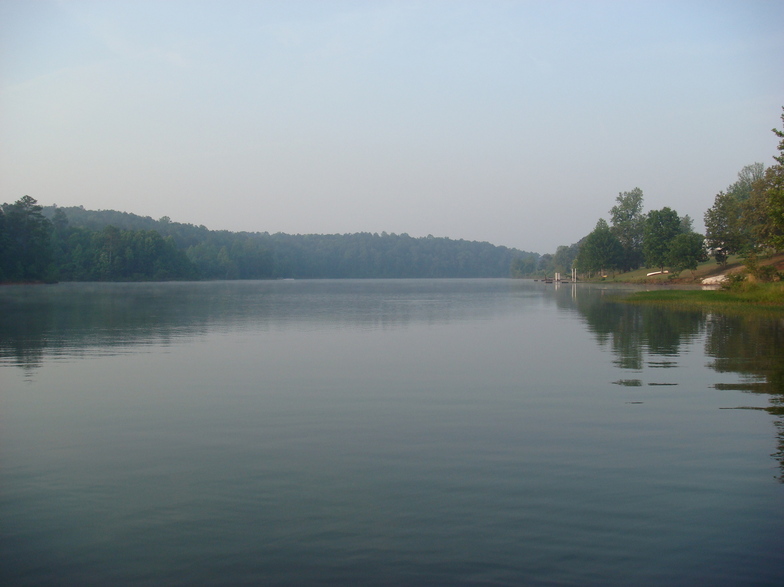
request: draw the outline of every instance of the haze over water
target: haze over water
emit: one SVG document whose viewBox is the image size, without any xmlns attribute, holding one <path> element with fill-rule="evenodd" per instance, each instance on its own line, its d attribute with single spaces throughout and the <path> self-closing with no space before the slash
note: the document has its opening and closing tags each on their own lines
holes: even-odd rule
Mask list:
<svg viewBox="0 0 784 587">
<path fill-rule="evenodd" d="M 502 280 L 288 281 L 10 286 L 0 289 L 0 576 L 2 584 L 525 584 L 600 585 L 691 584 L 778 584 L 784 567 L 784 486 L 781 482 L 781 419 L 765 410 L 782 404 L 784 323 L 780 318 L 720 316 L 620 304 L 607 299 L 618 290 Z"/>
</svg>

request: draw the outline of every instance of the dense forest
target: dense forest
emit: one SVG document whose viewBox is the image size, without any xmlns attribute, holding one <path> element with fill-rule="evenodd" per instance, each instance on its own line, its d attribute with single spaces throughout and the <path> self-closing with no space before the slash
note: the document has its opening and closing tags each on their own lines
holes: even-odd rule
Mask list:
<svg viewBox="0 0 784 587">
<path fill-rule="evenodd" d="M 603 276 L 608 273 L 623 272 L 645 267 L 663 271 L 667 268 L 673 273 L 696 269 L 699 264 L 712 256 L 718 264 L 726 264 L 729 255 L 742 255 L 749 272 L 760 280 L 777 279 L 775 268 L 757 263 L 760 257 L 784 250 L 784 131 L 773 128 L 773 132 L 780 140 L 774 166 L 767 167 L 762 163 L 747 165 L 739 172 L 737 181 L 715 196 L 714 205 L 704 213 L 705 235 L 694 232 L 689 215 L 682 216 L 668 206 L 659 210 L 643 211 L 643 191 L 638 188 L 620 193 L 610 211 L 610 223 L 600 217 L 593 231 L 570 246 L 562 245 L 552 254 L 544 254 L 538 260 L 522 256 L 513 261 L 512 274 L 519 277 L 535 274 L 568 273 L 573 267 L 584 276 Z"/>
<path fill-rule="evenodd" d="M 487 243 L 431 237 L 414 238 L 407 235 L 364 233 L 337 235 L 301 235 L 237 232 L 210 230 L 205 227 L 173 222 L 167 216 L 158 220 L 129 213 L 106 210 L 93 211 L 78 207 L 41 206 L 31 197 L 25 196 L 16 202 L 0 206 L 0 282 L 240 279 L 327 278 L 507 277 L 514 258 L 538 255 Z"/>
<path fill-rule="evenodd" d="M 167 216 L 158 220 L 110 210 L 91 211 L 80 207 L 42 207 L 30 196 L 0 207 L 0 282 L 234 279 L 339 278 L 519 277 L 568 272 L 574 267 L 582 276 L 599 276 L 646 267 L 676 273 L 694 269 L 710 255 L 721 265 L 732 255 L 742 255 L 748 270 L 764 281 L 778 277 L 776 270 L 756 262 L 759 257 L 784 250 L 784 130 L 772 129 L 780 140 L 774 166 L 766 167 L 761 162 L 748 165 L 739 172 L 737 181 L 715 196 L 714 205 L 704 213 L 706 235 L 694 232 L 691 218 L 668 207 L 643 212 L 643 191 L 638 188 L 618 194 L 608 221 L 600 217 L 593 231 L 571 245 L 562 245 L 552 254 L 541 255 L 481 242 L 391 234 L 298 235 L 220 231 L 171 221 Z"/>
</svg>

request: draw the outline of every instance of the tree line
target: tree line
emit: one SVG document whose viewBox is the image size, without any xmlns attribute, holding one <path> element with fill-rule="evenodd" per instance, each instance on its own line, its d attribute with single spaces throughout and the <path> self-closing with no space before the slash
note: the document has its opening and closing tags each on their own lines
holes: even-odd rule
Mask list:
<svg viewBox="0 0 784 587">
<path fill-rule="evenodd" d="M 716 195 L 713 206 L 704 213 L 706 235 L 694 232 L 690 216 L 680 216 L 670 207 L 643 212 L 643 191 L 638 188 L 619 194 L 610 212 L 610 222 L 600 218 L 592 232 L 571 245 L 558 247 L 554 254 L 541 255 L 481 242 L 381 233 L 361 233 L 338 235 L 299 235 L 219 231 L 171 221 L 167 216 L 158 220 L 110 210 L 91 211 L 80 207 L 42 207 L 30 196 L 0 207 L 0 282 L 203 279 L 498 277 L 570 272 L 573 267 L 586 276 L 634 270 L 644 266 L 662 271 L 667 267 L 674 272 L 693 270 L 711 254 L 719 264 L 725 264 L 730 255 L 741 254 L 760 277 L 772 277 L 756 264 L 757 256 L 784 250 L 784 130 L 772 129 L 780 140 L 775 164 L 766 168 L 761 162 L 748 165 L 739 172 L 738 180 Z"/>
<path fill-rule="evenodd" d="M 542 255 L 539 259 L 521 258 L 513 261 L 512 274 L 520 277 L 537 273 L 569 272 L 572 267 L 588 277 L 617 271 L 624 272 L 644 267 L 653 268 L 663 272 L 666 267 L 677 274 L 685 270 L 694 270 L 711 256 L 720 264 L 726 264 L 730 255 L 742 254 L 748 268 L 756 272 L 760 278 L 771 278 L 775 272 L 770 268 L 757 266 L 757 256 L 784 251 L 784 130 L 772 129 L 780 140 L 774 166 L 767 167 L 762 163 L 747 165 L 738 174 L 738 180 L 716 195 L 713 206 L 704 213 L 705 235 L 697 233 L 692 229 L 692 219 L 687 215 L 681 216 L 668 206 L 659 210 L 643 211 L 643 191 L 638 188 L 619 194 L 610 212 L 610 222 L 600 218 L 593 231 L 572 245 L 558 247 L 555 253 Z"/>
<path fill-rule="evenodd" d="M 0 206 L 0 282 L 240 279 L 329 278 L 507 277 L 514 258 L 536 254 L 481 242 L 432 237 L 413 238 L 407 234 L 363 233 L 336 235 L 298 235 L 220 231 L 172 221 L 167 216 L 157 220 L 128 213 L 108 210 L 93 211 L 78 207 L 41 206 L 31 197 L 25 196 L 16 202 Z"/>
</svg>

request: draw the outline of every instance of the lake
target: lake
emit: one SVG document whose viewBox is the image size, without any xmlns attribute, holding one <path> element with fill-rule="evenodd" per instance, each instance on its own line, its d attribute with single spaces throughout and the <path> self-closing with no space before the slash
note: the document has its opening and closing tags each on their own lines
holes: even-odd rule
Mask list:
<svg viewBox="0 0 784 587">
<path fill-rule="evenodd" d="M 495 280 L 382 280 L 87 284 L 0 287 L 0 583 L 7 585 L 663 585 L 780 585 L 784 570 L 784 428 L 778 412 L 784 403 L 784 319 L 764 316 L 725 316 L 617 303 L 618 288 L 499 279 Z"/>
</svg>

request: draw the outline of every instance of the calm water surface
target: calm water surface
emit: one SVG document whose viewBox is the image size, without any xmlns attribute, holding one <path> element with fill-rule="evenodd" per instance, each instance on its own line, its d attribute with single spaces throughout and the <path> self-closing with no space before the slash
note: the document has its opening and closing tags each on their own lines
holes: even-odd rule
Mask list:
<svg viewBox="0 0 784 587">
<path fill-rule="evenodd" d="M 0 288 L 0 584 L 11 585 L 205 584 L 210 585 L 306 584 L 511 585 L 780 585 L 784 571 L 784 495 L 780 409 L 784 401 L 784 320 L 766 317 L 727 317 L 625 305 L 608 301 L 610 289 L 506 280 L 310 281 L 15 286 Z"/>
</svg>

